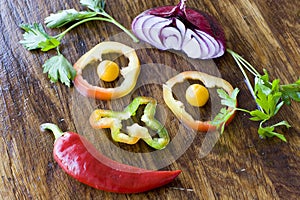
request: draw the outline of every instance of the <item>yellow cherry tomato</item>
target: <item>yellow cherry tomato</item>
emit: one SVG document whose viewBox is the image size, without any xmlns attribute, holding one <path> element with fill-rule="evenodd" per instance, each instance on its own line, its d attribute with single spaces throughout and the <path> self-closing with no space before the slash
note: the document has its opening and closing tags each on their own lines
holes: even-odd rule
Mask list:
<svg viewBox="0 0 300 200">
<path fill-rule="evenodd" d="M 201 107 L 205 105 L 207 102 L 209 98 L 209 92 L 207 88 L 202 85 L 198 84 L 191 84 L 186 91 L 186 99 L 190 105 L 197 107 Z"/>
<path fill-rule="evenodd" d="M 98 65 L 97 69 L 97 73 L 100 79 L 107 82 L 111 82 L 115 80 L 116 80 L 119 75 L 120 71 L 119 67 L 115 62 L 107 60 L 104 60 Z"/>
</svg>

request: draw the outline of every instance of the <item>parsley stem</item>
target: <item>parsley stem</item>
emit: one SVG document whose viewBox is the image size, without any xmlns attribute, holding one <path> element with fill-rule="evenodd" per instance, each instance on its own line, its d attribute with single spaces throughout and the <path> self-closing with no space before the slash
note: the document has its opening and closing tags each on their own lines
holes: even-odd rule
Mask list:
<svg viewBox="0 0 300 200">
<path fill-rule="evenodd" d="M 233 51 L 229 49 L 227 49 L 227 52 L 231 54 L 237 64 L 245 79 L 245 82 L 254 100 L 256 100 L 256 96 L 254 90 L 248 77 L 243 67 L 244 67 L 252 74 L 256 77 L 260 77 L 261 76 L 252 65 L 239 55 Z M 257 104 L 258 109 L 262 111 L 262 108 Z"/>
<path fill-rule="evenodd" d="M 57 46 L 56 49 L 58 55 L 60 55 L 61 54 L 59 48 L 59 46 Z"/>
<path fill-rule="evenodd" d="M 260 76 L 259 72 L 247 61 L 241 56 L 233 51 L 229 49 L 227 49 L 227 52 L 231 54 L 236 61 L 237 59 L 237 63 L 241 63 L 249 72 L 255 76 Z"/>
<path fill-rule="evenodd" d="M 57 39 L 60 40 L 67 34 L 65 33 L 67 33 L 74 28 L 86 22 L 91 21 L 98 20 L 102 21 L 106 21 L 110 22 L 110 20 L 106 18 L 100 17 L 93 17 L 85 19 L 84 19 L 80 21 L 79 21 L 66 29 L 66 30 L 56 36 Z"/>
<path fill-rule="evenodd" d="M 250 114 L 251 111 L 247 110 L 248 109 L 239 108 L 235 108 L 236 111 L 239 111 L 244 112 Z"/>
<path fill-rule="evenodd" d="M 67 33 L 74 28 L 86 22 L 91 21 L 97 21 L 95 20 L 102 21 L 110 22 L 112 23 L 118 27 L 133 39 L 134 42 L 139 42 L 139 41 L 131 32 L 109 15 L 107 13 L 106 15 L 102 14 L 104 12 L 99 13 L 99 12 L 96 13 L 101 14 L 106 17 L 93 17 L 81 20 L 69 27 L 64 31 L 56 36 L 55 37 L 56 39 L 60 41 L 66 34 Z"/>
<path fill-rule="evenodd" d="M 133 39 L 134 42 L 138 43 L 139 41 L 139 39 L 126 28 L 121 24 L 117 21 L 110 15 L 103 10 L 100 12 L 96 12 L 100 15 L 104 16 L 110 20 L 109 22 L 110 22 L 117 26 L 118 27 Z"/>
<path fill-rule="evenodd" d="M 234 59 L 241 71 L 245 79 L 247 86 L 255 100 L 254 90 L 248 77 L 243 67 L 244 65 L 242 67 L 242 65 L 238 57 L 236 56 L 237 54 L 232 51 L 227 49 L 228 52 L 232 55 Z"/>
</svg>

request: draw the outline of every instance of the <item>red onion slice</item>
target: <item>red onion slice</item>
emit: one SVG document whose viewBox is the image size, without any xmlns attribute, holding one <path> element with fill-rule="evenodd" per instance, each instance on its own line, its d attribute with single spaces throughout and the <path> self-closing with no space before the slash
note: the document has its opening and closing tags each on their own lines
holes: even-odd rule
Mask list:
<svg viewBox="0 0 300 200">
<path fill-rule="evenodd" d="M 221 42 L 216 40 L 210 35 L 204 32 L 199 33 L 201 34 L 201 35 L 204 39 L 204 40 L 208 41 L 209 40 L 213 43 L 215 50 L 213 54 L 208 57 L 214 58 L 222 56 L 225 51 L 225 47 L 221 44 Z M 208 39 L 205 39 L 206 38 Z"/>
<path fill-rule="evenodd" d="M 149 42 L 144 33 L 144 31 L 145 27 L 143 27 L 145 20 L 149 18 L 150 18 L 154 17 L 150 15 L 141 15 L 137 17 L 136 20 L 133 21 L 132 26 L 136 27 L 135 28 L 134 32 L 137 37 L 142 40 L 149 43 Z"/>
<path fill-rule="evenodd" d="M 155 33 L 159 31 L 154 29 L 154 31 L 150 29 L 153 29 L 154 25 L 163 21 L 166 21 L 166 19 L 160 17 L 152 16 L 151 18 L 147 18 L 144 22 L 143 27 L 143 32 L 147 40 L 147 42 L 160 49 L 168 49 L 163 46 L 161 41 L 156 39 L 157 40 L 152 39 L 152 38 L 155 34 Z M 167 21 L 169 21 L 168 19 Z"/>
<path fill-rule="evenodd" d="M 185 0 L 181 0 L 177 6 L 167 6 L 155 8 L 147 10 L 139 15 L 133 20 L 132 29 L 138 38 L 154 46 L 159 49 L 164 50 L 171 49 L 183 51 L 191 58 L 204 59 L 209 59 L 218 57 L 223 55 L 225 51 L 225 35 L 223 30 L 221 27 L 213 17 L 205 13 L 189 8 L 185 8 Z"/>
<path fill-rule="evenodd" d="M 153 41 L 157 41 L 157 43 L 159 44 L 155 45 L 158 49 L 160 49 L 164 50 L 168 48 L 163 45 L 162 37 L 161 33 L 164 28 L 164 27 L 169 26 L 170 22 L 170 20 L 163 19 L 165 20 L 163 21 L 161 21 L 157 23 L 152 27 L 150 28 L 149 32 L 151 33 L 150 36 Z M 158 45 L 162 47 L 159 48 Z"/>
<path fill-rule="evenodd" d="M 208 49 L 208 53 L 207 54 L 205 58 L 204 56 L 204 59 L 209 58 L 213 58 L 216 53 L 216 52 L 220 50 L 219 45 L 219 43 L 213 38 L 209 35 L 204 32 L 198 32 L 198 33 L 200 36 L 203 42 L 204 42 Z"/>
<path fill-rule="evenodd" d="M 182 44 L 182 51 L 186 53 L 190 58 L 197 58 L 202 57 L 204 52 L 201 47 L 199 42 L 198 41 L 200 40 L 199 36 L 194 33 L 194 32 L 189 29 L 187 29 L 186 32 L 183 43 Z"/>
<path fill-rule="evenodd" d="M 181 50 L 182 37 L 181 33 L 177 28 L 173 27 L 166 27 L 162 29 L 161 34 L 161 35 L 163 39 L 163 43 L 166 48 L 169 49 Z"/>
</svg>

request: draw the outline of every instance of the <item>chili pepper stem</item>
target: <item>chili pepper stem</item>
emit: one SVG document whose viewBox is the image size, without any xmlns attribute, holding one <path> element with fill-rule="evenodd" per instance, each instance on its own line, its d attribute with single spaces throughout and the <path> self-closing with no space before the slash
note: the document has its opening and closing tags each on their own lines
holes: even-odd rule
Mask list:
<svg viewBox="0 0 300 200">
<path fill-rule="evenodd" d="M 44 123 L 40 125 L 41 132 L 42 131 L 48 130 L 52 131 L 55 137 L 55 141 L 56 140 L 60 137 L 63 136 L 63 133 L 60 128 L 56 125 L 52 123 Z"/>
</svg>

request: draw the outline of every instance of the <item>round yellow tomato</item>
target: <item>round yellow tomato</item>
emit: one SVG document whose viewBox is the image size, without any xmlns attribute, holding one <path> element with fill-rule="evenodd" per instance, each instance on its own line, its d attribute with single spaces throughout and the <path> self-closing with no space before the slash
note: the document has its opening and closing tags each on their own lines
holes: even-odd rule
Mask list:
<svg viewBox="0 0 300 200">
<path fill-rule="evenodd" d="M 207 88 L 202 85 L 198 84 L 191 84 L 186 91 L 186 95 L 185 95 L 187 102 L 191 105 L 196 107 L 200 107 L 204 106 L 207 102 L 209 98 L 209 92 Z"/>
<path fill-rule="evenodd" d="M 111 82 L 115 80 L 116 80 L 119 75 L 120 71 L 119 67 L 115 62 L 107 60 L 103 60 L 98 66 L 97 69 L 97 73 L 100 79 L 107 82 Z"/>
</svg>

